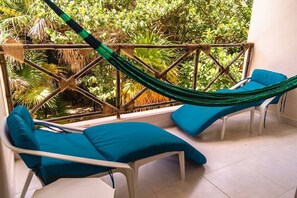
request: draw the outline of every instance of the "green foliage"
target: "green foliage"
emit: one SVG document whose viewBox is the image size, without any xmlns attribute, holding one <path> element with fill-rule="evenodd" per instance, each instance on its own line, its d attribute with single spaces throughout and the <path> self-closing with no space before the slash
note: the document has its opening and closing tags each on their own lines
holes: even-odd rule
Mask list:
<svg viewBox="0 0 297 198">
<path fill-rule="evenodd" d="M 187 42 L 200 43 L 224 43 L 241 42 L 246 40 L 251 12 L 251 8 L 252 0 L 219 0 L 213 1 L 207 0 L 203 1 L 189 0 L 185 0 L 183 3 L 169 14 L 164 16 L 157 24 L 157 26 L 161 27 L 163 32 L 172 36 L 172 39 L 181 43 Z"/>
<path fill-rule="evenodd" d="M 150 67 L 151 67 L 158 72 L 161 72 L 168 68 L 172 61 L 172 57 L 176 57 L 178 53 L 171 49 L 154 49 L 138 48 L 134 50 L 135 55 L 141 59 L 145 63 Z M 150 31 L 146 29 L 142 31 L 144 33 L 132 35 L 131 43 L 136 44 L 148 44 L 163 45 L 167 45 L 171 43 L 167 38 L 163 37 L 157 30 Z M 126 102 L 133 97 L 136 93 L 140 91 L 144 87 L 127 78 L 124 82 L 123 80 L 122 95 L 123 101 Z M 139 98 L 136 102 L 138 104 L 146 104 L 150 102 L 158 101 L 159 95 L 151 93 L 152 92 L 148 91 L 143 94 L 144 96 Z M 177 68 L 174 68 L 167 73 L 166 77 L 170 82 L 175 83 L 178 81 Z M 134 61 L 134 65 L 139 67 L 145 72 L 153 76 L 156 74 L 142 65 L 141 65 Z"/>
<path fill-rule="evenodd" d="M 253 0 L 174 0 L 54 0 L 64 11 L 91 33 L 104 42 L 111 43 L 160 44 L 159 45 L 179 43 L 228 43 L 245 42 L 247 38 Z M 24 0 L 0 0 L 0 43 L 11 37 L 24 43 L 82 43 L 81 39 L 42 1 Z M 43 74 L 25 65 L 21 65 L 15 62 L 9 62 L 9 71 L 15 98 L 18 102 L 31 106 L 39 102 L 55 88 L 56 84 Z M 115 70 L 107 64 L 103 64 L 95 68 L 80 80 L 80 86 L 88 90 L 100 99 L 114 103 L 115 97 Z M 178 55 L 183 52 L 173 50 L 137 49 L 134 53 L 157 71 L 162 71 L 167 68 Z M 187 88 L 192 88 L 194 58 L 189 58 L 176 68 L 168 73 L 166 77 L 171 82 Z M 199 59 L 197 89 L 203 90 L 220 70 L 211 60 L 202 54 Z M 238 50 L 214 49 L 212 53 L 222 65 L 226 66 L 230 60 L 236 56 Z M 133 81 L 122 76 L 124 97 L 130 98 L 141 88 Z M 233 83 L 228 76 L 223 75 L 207 91 L 212 91 L 232 85 Z M 49 58 L 35 52 L 31 52 L 32 59 L 54 71 L 60 70 L 54 65 L 46 64 Z M 240 80 L 240 74 L 242 59 L 233 65 L 229 71 L 236 80 Z M 59 97 L 47 103 L 47 106 L 56 107 L 62 103 Z M 134 61 L 134 63 L 148 73 L 153 73 Z M 95 58 L 94 53 L 87 57 L 89 61 Z M 63 70 L 69 70 L 69 64 Z M 63 105 L 58 108 L 64 109 Z"/>
<path fill-rule="evenodd" d="M 164 36 L 169 40 L 180 43 L 189 42 L 225 43 L 246 41 L 251 12 L 252 0 L 218 0 L 214 1 L 180 0 L 173 1 L 169 0 L 120 0 L 122 1 L 106 0 L 82 0 L 78 1 L 68 0 L 55 1 L 64 11 L 90 31 L 106 42 L 114 41 L 115 42 L 130 42 L 132 37 L 146 31 L 144 30 L 158 29 L 159 34 Z M 69 28 L 47 7 L 43 1 L 38 1 L 26 0 L 20 1 L 14 0 L 2 0 L 0 7 L 0 25 L 7 28 L 1 29 L 7 31 L 11 31 L 11 27 L 18 31 L 12 33 L 24 40 L 24 35 L 16 34 L 21 30 L 24 32 L 30 30 L 38 19 L 45 19 L 46 23 L 45 28 L 48 28 L 47 33 L 51 41 L 55 42 L 82 42 L 73 34 L 69 33 Z M 61 39 L 57 39 L 58 35 L 66 37 L 70 40 Z"/>
<path fill-rule="evenodd" d="M 177 56 L 175 51 L 171 49 L 167 50 L 157 49 L 151 49 L 137 48 L 139 49 L 135 49 L 135 55 L 158 71 L 161 72 L 166 69 L 170 64 L 172 60 L 172 56 L 173 57 Z M 164 45 L 168 45 L 172 43 L 166 39 L 168 38 L 166 38 L 156 31 L 154 31 L 144 30 L 144 32 L 140 34 L 134 34 L 131 43 L 136 44 L 147 44 Z M 173 71 L 169 72 L 167 77 L 174 82 L 176 82 L 176 74 L 173 69 Z M 146 73 L 150 73 L 148 70 L 143 67 L 141 67 Z"/>
<path fill-rule="evenodd" d="M 80 83 L 83 87 L 86 87 L 89 91 L 90 92 L 97 96 L 100 100 L 107 101 L 113 101 L 115 97 L 116 93 L 115 86 L 116 81 L 115 80 L 115 69 L 111 66 L 107 64 L 104 64 L 99 67 L 94 68 L 92 71 L 93 75 L 88 75 L 81 78 Z"/>
<path fill-rule="evenodd" d="M 18 64 L 14 67 L 12 66 L 16 64 L 12 64 L 10 72 L 12 74 L 10 75 L 11 81 L 10 79 L 12 90 L 12 96 L 17 104 L 22 104 L 30 108 L 42 101 L 45 98 L 54 90 L 54 84 L 50 81 L 48 76 L 41 72 L 25 64 L 22 65 Z M 26 56 L 31 57 L 28 59 L 37 63 L 42 64 L 43 66 L 54 73 L 56 73 L 57 70 L 55 65 L 48 65 L 44 64 L 46 57 L 44 53 L 40 52 L 27 52 Z M 47 101 L 46 106 L 52 108 L 56 107 L 54 97 L 48 103 Z"/>
<path fill-rule="evenodd" d="M 200 61 L 198 66 L 197 73 L 196 90 L 216 91 L 217 90 L 230 87 L 234 85 L 234 81 L 225 73 L 218 78 L 209 88 L 207 87 L 209 84 L 219 73 L 221 71 L 219 67 L 215 65 L 214 61 L 207 57 L 203 52 L 200 56 Z M 178 85 L 187 88 L 193 88 L 194 74 L 194 63 L 193 59 L 189 59 L 180 65 L 179 70 L 179 75 L 178 79 L 179 79 Z M 215 55 L 216 60 L 219 60 L 219 63 L 224 67 L 228 65 L 230 61 L 234 59 L 237 56 L 238 52 L 234 52 L 230 53 L 227 49 L 217 48 L 210 52 Z M 230 75 L 238 82 L 241 78 L 241 73 L 243 58 L 239 58 L 229 69 Z"/>
</svg>

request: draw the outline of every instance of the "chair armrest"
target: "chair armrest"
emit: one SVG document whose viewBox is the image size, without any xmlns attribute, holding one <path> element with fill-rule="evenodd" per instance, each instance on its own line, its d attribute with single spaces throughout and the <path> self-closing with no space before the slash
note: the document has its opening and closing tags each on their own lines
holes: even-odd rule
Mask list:
<svg viewBox="0 0 297 198">
<path fill-rule="evenodd" d="M 261 109 L 263 109 L 267 107 L 277 96 L 276 96 L 269 98 L 264 101 L 259 107 Z"/>
<path fill-rule="evenodd" d="M 15 146 L 14 150 L 19 153 L 23 153 L 28 154 L 40 156 L 54 158 L 64 160 L 72 161 L 74 162 L 87 164 L 99 166 L 114 168 L 121 168 L 128 169 L 132 168 L 127 164 L 118 162 L 107 161 L 105 160 L 100 160 L 88 158 L 74 156 L 62 154 L 52 153 L 51 152 L 37 151 L 19 148 L 16 148 Z"/>
<path fill-rule="evenodd" d="M 68 132 L 81 133 L 83 132 L 85 128 L 79 127 L 73 127 L 60 124 L 53 123 L 40 120 L 35 120 L 34 118 L 34 123 L 37 125 L 48 127 L 56 128 L 62 130 L 62 131 L 64 130 Z"/>
<path fill-rule="evenodd" d="M 233 90 L 238 88 L 250 80 L 250 78 L 246 78 L 240 81 L 230 88 L 228 89 Z"/>
</svg>

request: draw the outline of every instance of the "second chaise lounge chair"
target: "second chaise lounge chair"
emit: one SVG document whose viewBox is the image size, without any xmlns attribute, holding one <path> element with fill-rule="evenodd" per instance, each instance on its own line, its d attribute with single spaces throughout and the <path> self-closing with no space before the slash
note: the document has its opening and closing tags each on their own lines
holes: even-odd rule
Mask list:
<svg viewBox="0 0 297 198">
<path fill-rule="evenodd" d="M 250 122 L 250 133 L 252 132 L 252 128 L 255 108 L 260 111 L 259 135 L 262 130 L 265 117 L 265 111 L 269 105 L 273 104 L 277 104 L 277 112 L 279 118 L 280 102 L 280 96 L 275 96 L 264 101 L 260 101 L 255 103 L 242 105 L 232 106 L 212 107 L 192 105 L 186 104 L 182 106 L 174 112 L 172 114 L 172 119 L 178 127 L 184 131 L 192 136 L 197 136 L 217 120 L 222 119 L 223 121 L 221 133 L 221 140 L 225 139 L 224 138 L 226 128 L 227 118 L 231 116 L 246 111 L 251 111 Z M 230 89 L 224 89 L 217 92 L 240 92 L 258 89 L 280 82 L 288 78 L 283 74 L 266 70 L 260 69 L 255 69 L 250 77 L 245 79 L 241 81 Z"/>
</svg>

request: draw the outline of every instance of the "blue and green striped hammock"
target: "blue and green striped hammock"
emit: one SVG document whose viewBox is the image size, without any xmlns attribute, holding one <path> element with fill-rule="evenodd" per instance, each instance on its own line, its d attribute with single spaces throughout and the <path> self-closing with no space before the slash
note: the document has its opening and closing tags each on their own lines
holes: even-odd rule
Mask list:
<svg viewBox="0 0 297 198">
<path fill-rule="evenodd" d="M 206 92 L 193 90 L 184 88 L 171 84 L 162 81 L 147 74 L 124 59 L 122 57 L 95 38 L 72 19 L 50 0 L 44 0 L 56 14 L 60 17 L 95 50 L 101 56 L 107 60 L 111 64 L 126 75 L 150 89 L 158 93 L 175 100 L 190 104 L 208 106 L 221 106 L 236 105 L 252 103 L 276 96 L 284 93 L 297 87 L 297 75 L 279 83 L 263 88 L 250 91 L 231 93 Z"/>
</svg>

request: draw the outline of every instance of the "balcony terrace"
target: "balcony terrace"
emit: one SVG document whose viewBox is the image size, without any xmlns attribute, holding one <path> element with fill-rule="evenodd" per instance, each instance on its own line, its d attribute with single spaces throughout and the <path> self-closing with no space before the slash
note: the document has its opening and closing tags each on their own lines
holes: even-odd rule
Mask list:
<svg viewBox="0 0 297 198">
<path fill-rule="evenodd" d="M 174 156 L 155 161 L 145 165 L 140 170 L 139 175 L 138 196 L 145 198 L 158 198 L 235 197 L 268 197 L 291 198 L 296 197 L 297 179 L 297 109 L 296 105 L 297 95 L 296 90 L 292 90 L 288 94 L 285 112 L 280 115 L 282 119 L 278 120 L 269 108 L 265 127 L 260 137 L 257 132 L 258 117 L 257 113 L 252 135 L 248 131 L 248 113 L 243 113 L 235 116 L 228 120 L 228 124 L 224 141 L 219 140 L 221 121 L 217 121 L 197 137 L 191 137 L 175 126 L 171 120 L 170 115 L 181 104 L 176 101 L 169 100 L 138 105 L 137 100 L 147 89 L 141 89 L 125 101 L 121 96 L 122 83 L 125 79 L 118 71 L 114 70 L 115 88 L 114 86 L 115 100 L 107 102 L 94 96 L 79 83 L 79 79 L 92 68 L 104 63 L 99 56 L 71 75 L 61 76 L 45 70 L 37 64 L 25 59 L 24 60 L 28 65 L 49 75 L 54 82 L 56 89 L 32 108 L 32 113 L 38 113 L 43 105 L 53 97 L 70 89 L 72 94 L 76 91 L 90 101 L 92 112 L 76 115 L 69 115 L 58 118 L 49 116 L 44 118 L 53 121 L 72 122 L 68 125 L 87 127 L 104 123 L 127 121 L 142 121 L 154 124 L 187 141 L 207 157 L 207 163 L 203 166 L 198 166 L 186 160 L 186 177 L 185 181 L 180 180 L 178 163 L 178 159 Z M 143 48 L 171 48 L 172 46 L 150 46 L 114 45 L 113 49 L 120 53 L 124 53 L 135 63 L 144 67 L 147 72 L 169 83 L 173 83 L 166 74 L 172 69 L 180 65 L 183 61 L 191 59 L 193 74 L 190 78 L 192 83 L 185 85 L 191 88 L 209 90 L 223 75 L 231 84 L 250 74 L 254 68 L 262 68 L 280 72 L 285 74 L 289 77 L 296 75 L 296 50 L 297 44 L 296 30 L 297 4 L 295 0 L 281 1 L 260 0 L 254 2 L 252 19 L 248 39 L 249 43 L 225 45 L 211 45 L 205 44 L 173 46 L 176 49 L 180 52 L 178 57 L 173 57 L 172 63 L 164 70 L 155 70 L 132 52 L 138 47 Z M 0 169 L 1 173 L 0 186 L 0 197 L 19 197 L 24 180 L 28 170 L 21 160 L 14 161 L 14 156 L 2 147 Z M 2 93 L 0 97 L 1 111 L 2 118 L 13 108 L 13 99 L 10 91 L 9 78 L 3 52 L 1 50 L 0 55 L 1 72 L 2 76 L 0 83 Z M 217 72 L 215 77 L 202 86 L 197 84 L 202 58 L 212 62 Z M 212 55 L 212 49 L 218 47 L 236 48 L 236 55 L 227 62 L 222 63 L 218 58 Z M 128 197 L 126 182 L 121 174 L 114 174 L 116 189 L 115 197 L 120 198 Z M 57 45 L 45 46 L 23 45 L 25 50 L 47 49 L 60 50 L 66 46 Z M 26 196 L 31 197 L 35 190 L 41 187 L 40 181 L 35 177 Z M 111 185 L 110 177 L 106 176 L 101 179 Z M 85 45 L 78 45 L 67 48 L 89 48 Z M 233 75 L 235 70 L 240 72 L 240 77 Z"/>
<path fill-rule="evenodd" d="M 229 119 L 224 142 L 219 140 L 219 129 L 221 125 L 220 120 L 216 122 L 208 128 L 200 135 L 196 137 L 189 136 L 175 126 L 171 120 L 170 116 L 173 111 L 179 107 L 176 101 L 168 101 L 137 106 L 132 103 L 145 92 L 145 88 L 124 104 L 120 103 L 122 82 L 118 71 L 116 77 L 115 89 L 117 99 L 115 105 L 102 101 L 95 96 L 79 87 L 78 79 L 93 67 L 100 65 L 102 61 L 100 57 L 89 63 L 76 73 L 67 78 L 52 73 L 25 58 L 25 62 L 32 67 L 42 71 L 56 80 L 57 89 L 31 110 L 33 114 L 52 97 L 64 91 L 68 88 L 81 93 L 92 101 L 102 106 L 101 111 L 78 115 L 71 115 L 60 118 L 50 118 L 51 121 L 68 121 L 73 126 L 87 127 L 104 123 L 128 121 L 142 121 L 154 124 L 185 140 L 207 156 L 208 163 L 203 166 L 198 166 L 187 160 L 186 165 L 186 181 L 180 180 L 178 173 L 179 169 L 176 156 L 170 157 L 149 163 L 141 168 L 139 177 L 138 196 L 143 197 L 253 197 L 289 197 L 294 195 L 297 181 L 293 173 L 297 171 L 296 151 L 296 147 L 294 143 L 297 139 L 296 128 L 279 122 L 271 111 L 267 119 L 267 126 L 264 130 L 262 135 L 258 137 L 256 121 L 252 135 L 248 131 L 248 116 L 245 112 Z M 136 46 L 124 44 L 112 46 L 119 52 L 126 52 L 130 50 L 130 57 L 153 71 L 155 76 L 161 77 L 184 60 L 188 56 L 195 60 L 193 66 L 195 71 L 192 77 L 192 88 L 196 89 L 197 78 L 199 69 L 199 56 L 204 52 L 213 62 L 214 67 L 219 68 L 216 77 L 210 80 L 205 87 L 205 91 L 223 75 L 227 76 L 232 82 L 236 82 L 231 72 L 233 67 L 240 66 L 242 78 L 247 75 L 249 68 L 249 62 L 253 44 L 245 44 L 219 45 L 202 45 L 152 46 L 140 45 Z M 184 51 L 165 71 L 155 71 L 131 52 L 135 48 L 174 48 Z M 238 48 L 237 55 L 226 65 L 221 64 L 219 60 L 210 53 L 212 48 L 223 48 Z M 26 174 L 28 170 L 21 160 L 16 160 L 15 167 L 16 195 L 19 196 Z M 67 48 L 84 50 L 89 47 L 85 45 L 25 45 L 24 50 L 59 50 Z M 116 190 L 115 197 L 128 197 L 126 183 L 122 174 L 115 174 L 115 180 Z M 35 190 L 41 187 L 39 180 L 35 177 L 26 196 L 31 197 Z M 8 82 L 6 88 L 8 107 L 13 107 Z M 110 176 L 106 176 L 101 179 L 111 185 Z M 158 109 L 143 111 L 143 109 L 157 107 Z M 4 72 L 7 65 L 2 64 Z M 79 121 L 83 117 L 88 120 Z M 7 75 L 2 77 L 8 80 Z M 282 157 L 286 160 L 278 160 Z M 75 78 L 74 82 L 69 80 Z M 1 63 L 5 63 L 4 58 Z M 138 109 L 142 109 L 139 113 Z"/>
</svg>

